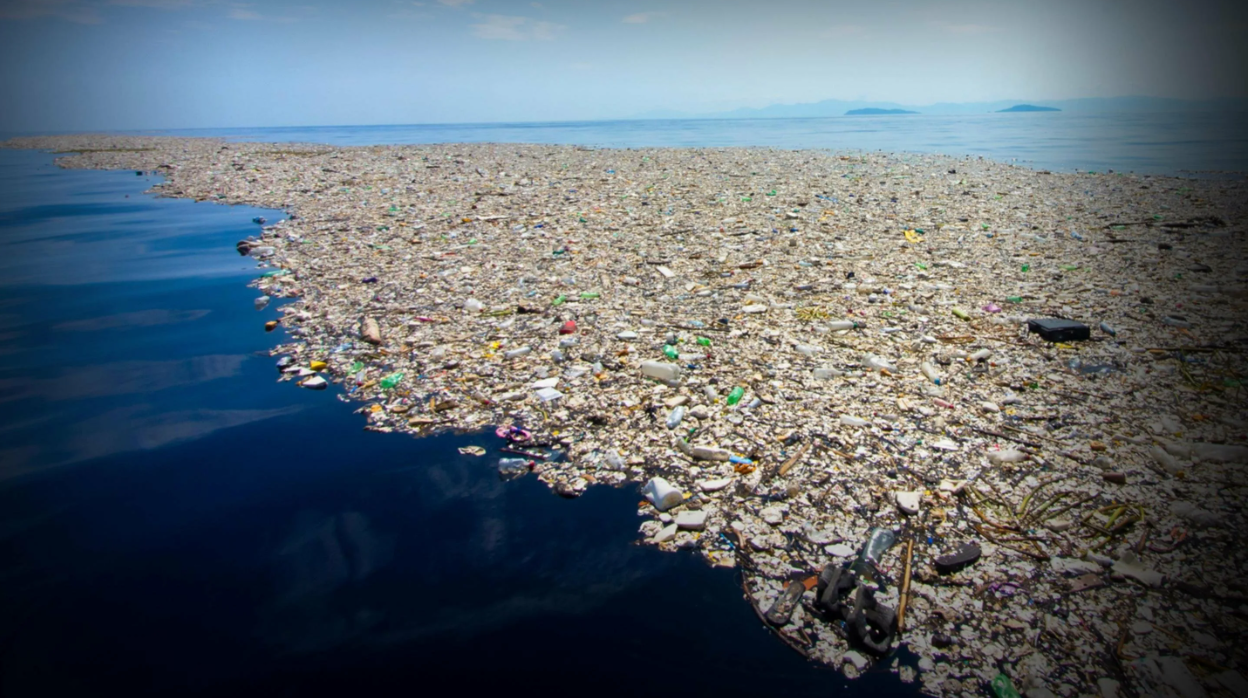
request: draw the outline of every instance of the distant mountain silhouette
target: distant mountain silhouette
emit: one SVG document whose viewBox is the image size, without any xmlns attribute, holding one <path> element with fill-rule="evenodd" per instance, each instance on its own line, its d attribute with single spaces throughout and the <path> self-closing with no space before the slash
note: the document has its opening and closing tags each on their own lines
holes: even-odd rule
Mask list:
<svg viewBox="0 0 1248 698">
<path fill-rule="evenodd" d="M 998 113 L 1027 112 L 1058 112 L 1062 109 L 1051 107 L 1039 106 L 1027 104 L 1019 104 L 1005 109 L 998 110 Z"/>
<path fill-rule="evenodd" d="M 1020 99 L 985 102 L 953 103 L 943 102 L 926 105 L 902 104 L 891 102 L 832 100 L 794 104 L 774 104 L 759 108 L 740 108 L 728 111 L 705 113 L 694 113 L 669 110 L 654 110 L 631 117 L 643 119 L 738 119 L 843 117 L 850 111 L 867 109 L 917 111 L 925 115 L 960 115 L 992 113 L 1025 104 L 1059 109 L 1066 112 L 1082 114 L 1153 112 L 1177 113 L 1198 112 L 1248 111 L 1248 100 L 1241 98 L 1227 98 L 1204 100 L 1185 100 L 1169 98 L 1131 96 L 1106 98 L 1085 98 L 1026 102 Z"/>
<path fill-rule="evenodd" d="M 918 114 L 919 112 L 910 110 L 900 109 L 870 108 L 861 108 L 859 109 L 853 109 L 844 113 L 847 115 L 889 115 L 912 114 Z"/>
</svg>

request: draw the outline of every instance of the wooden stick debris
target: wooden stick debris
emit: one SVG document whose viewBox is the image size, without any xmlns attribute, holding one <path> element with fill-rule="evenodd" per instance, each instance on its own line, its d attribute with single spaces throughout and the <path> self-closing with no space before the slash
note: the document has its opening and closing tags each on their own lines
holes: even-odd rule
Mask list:
<svg viewBox="0 0 1248 698">
<path fill-rule="evenodd" d="M 897 622 L 898 634 L 904 630 L 904 621 L 907 604 L 910 585 L 911 573 L 911 567 L 913 548 L 913 538 L 907 542 L 907 547 L 905 563 L 903 583 L 900 598 L 897 617 Z"/>
</svg>

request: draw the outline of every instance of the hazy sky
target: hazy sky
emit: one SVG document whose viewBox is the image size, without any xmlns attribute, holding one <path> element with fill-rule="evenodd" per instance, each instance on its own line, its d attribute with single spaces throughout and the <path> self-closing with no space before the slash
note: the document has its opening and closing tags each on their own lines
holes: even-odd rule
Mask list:
<svg viewBox="0 0 1248 698">
<path fill-rule="evenodd" d="M 621 118 L 660 108 L 697 112 L 827 99 L 887 100 L 908 103 L 1142 95 L 1200 98 L 1248 96 L 1248 1 L 1164 2 L 1148 0 L 867 1 L 852 2 L 693 0 L 686 1 L 492 0 L 368 0 L 350 3 L 321 0 L 0 0 L 0 131 L 368 124 Z"/>
</svg>

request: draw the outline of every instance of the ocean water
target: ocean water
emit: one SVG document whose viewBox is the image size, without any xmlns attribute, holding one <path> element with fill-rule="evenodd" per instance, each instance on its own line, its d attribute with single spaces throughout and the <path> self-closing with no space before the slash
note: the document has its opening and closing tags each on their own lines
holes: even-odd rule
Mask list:
<svg viewBox="0 0 1248 698">
<path fill-rule="evenodd" d="M 1059 112 L 968 115 L 843 116 L 820 118 L 663 120 L 572 122 L 221 129 L 204 129 L 158 132 L 173 135 L 206 136 L 255 141 L 324 143 L 338 145 L 408 144 L 469 142 L 573 144 L 597 147 L 728 147 L 732 146 L 930 153 L 987 158 L 1055 171 L 1107 171 L 1194 176 L 1243 176 L 1248 173 L 1248 113 L 1163 113 L 1086 114 Z"/>
<path fill-rule="evenodd" d="M 621 695 L 678 692 L 700 695 L 913 696 L 918 691 L 881 667 L 854 682 L 806 661 L 769 634 L 744 600 L 734 571 L 709 568 L 692 554 L 668 554 L 636 544 L 638 491 L 597 487 L 578 500 L 558 499 L 532 477 L 500 483 L 489 459 L 459 455 L 460 445 L 496 446 L 492 435 L 450 435 L 424 439 L 362 431 L 365 420 L 331 391 L 311 392 L 280 382 L 268 350 L 280 337 L 262 331 L 276 308 L 253 309 L 255 265 L 235 253 L 234 242 L 256 231 L 254 215 L 277 220 L 281 212 L 144 196 L 153 180 L 133 172 L 60 171 L 45 152 L 0 150 L 0 623 L 0 696 L 409 695 L 448 690 L 466 694 Z"/>
</svg>

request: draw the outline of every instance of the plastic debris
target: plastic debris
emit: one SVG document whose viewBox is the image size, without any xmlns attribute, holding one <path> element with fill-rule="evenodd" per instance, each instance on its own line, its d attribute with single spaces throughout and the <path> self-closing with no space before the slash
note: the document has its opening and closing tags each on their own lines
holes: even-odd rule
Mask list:
<svg viewBox="0 0 1248 698">
<path fill-rule="evenodd" d="M 1242 180 L 1039 172 L 977 158 L 751 149 L 596 149 L 568 146 L 469 144 L 353 148 L 283 145 L 131 136 L 70 136 L 18 140 L 15 145 L 70 151 L 62 165 L 164 172 L 158 195 L 286 208 L 293 217 L 265 226 L 235 248 L 257 267 L 254 288 L 275 302 L 280 379 L 318 390 L 337 382 L 345 399 L 361 403 L 369 430 L 420 433 L 525 424 L 526 439 L 505 447 L 525 451 L 547 442 L 556 456 L 514 458 L 499 476 L 532 473 L 565 497 L 596 483 L 643 487 L 641 539 L 665 550 L 692 549 L 713 565 L 740 566 L 747 599 L 784 640 L 815 660 L 856 675 L 900 643 L 915 654 L 923 695 L 972 694 L 1001 673 L 1035 696 L 1107 694 L 1100 676 L 1123 682 L 1122 695 L 1151 695 L 1170 679 L 1194 691 L 1178 669 L 1129 660 L 1169 652 L 1170 633 L 1121 631 L 1150 615 L 1179 641 L 1199 647 L 1198 683 L 1245 665 L 1241 647 L 1199 640 L 1240 613 L 1243 560 L 1236 532 L 1244 529 L 1248 425 L 1244 415 L 1248 295 Z M 913 543 L 913 575 L 901 634 L 891 624 L 905 561 L 892 547 L 893 527 Z M 854 570 L 825 602 L 826 580 L 785 614 L 798 577 Z M 979 559 L 947 577 L 939 572 L 972 545 Z M 876 543 L 870 554 L 850 555 L 865 530 Z"/>
</svg>

